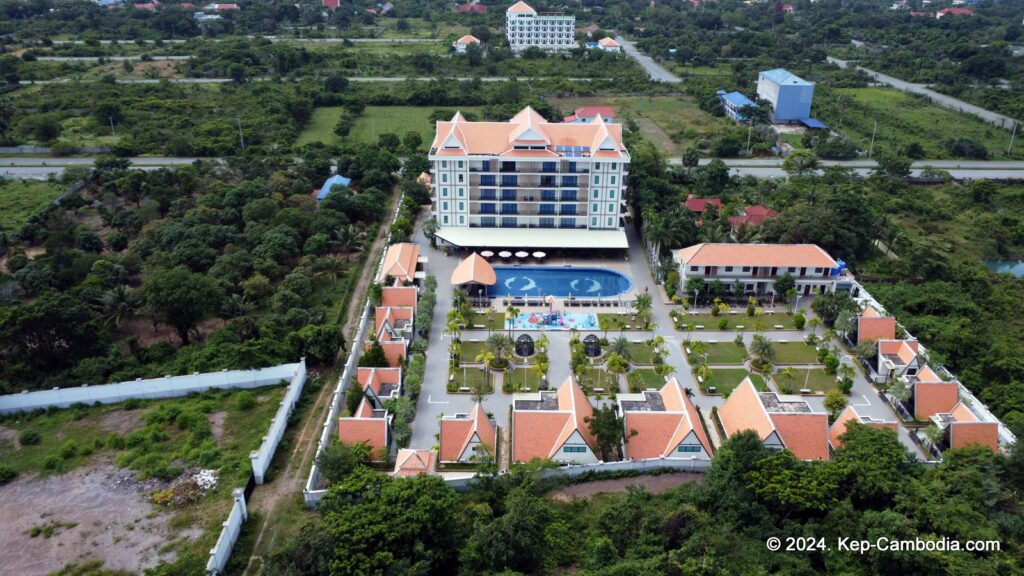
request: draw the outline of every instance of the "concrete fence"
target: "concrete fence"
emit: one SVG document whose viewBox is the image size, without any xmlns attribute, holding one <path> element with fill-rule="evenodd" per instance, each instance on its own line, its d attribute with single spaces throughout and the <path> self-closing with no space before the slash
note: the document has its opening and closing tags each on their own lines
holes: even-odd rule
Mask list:
<svg viewBox="0 0 1024 576">
<path fill-rule="evenodd" d="M 262 485 L 264 481 L 264 477 L 273 457 L 277 447 L 287 427 L 288 422 L 297 401 L 302 392 L 307 375 L 305 357 L 298 364 L 286 393 L 271 423 L 267 434 L 263 437 L 259 449 L 251 452 L 250 457 L 254 477 L 257 484 Z"/>
<path fill-rule="evenodd" d="M 323 426 L 316 453 L 318 457 L 326 448 L 337 434 L 337 422 L 348 386 L 356 374 L 358 359 L 362 352 L 362 343 L 364 342 L 373 312 L 373 308 L 368 294 L 365 303 L 355 337 L 351 340 L 351 346 L 345 366 L 331 399 L 330 407 Z M 303 493 L 305 502 L 308 508 L 316 508 L 328 491 L 322 485 L 322 477 L 314 459 Z M 383 266 L 383 260 L 386 253 L 386 248 L 374 270 L 372 278 L 377 278 Z M 392 217 L 392 225 L 400 212 L 404 194 L 399 196 L 395 211 Z M 392 239 L 390 230 L 384 246 L 390 245 Z"/>
<path fill-rule="evenodd" d="M 243 525 L 247 518 L 247 507 L 243 489 L 237 488 L 232 491 L 234 503 L 227 520 L 222 525 L 222 530 L 214 547 L 210 551 L 210 555 L 206 568 L 206 573 L 210 575 L 220 574 L 225 568 L 230 558 L 233 546 L 237 540 Z"/>
<path fill-rule="evenodd" d="M 0 414 L 24 412 L 54 407 L 66 408 L 75 404 L 118 403 L 130 399 L 151 399 L 177 397 L 212 389 L 255 388 L 278 384 L 282 381 L 292 381 L 300 370 L 305 373 L 304 362 L 251 370 L 225 370 L 221 372 L 175 376 L 152 379 L 140 379 L 118 383 L 93 386 L 88 385 L 72 388 L 55 388 L 50 390 L 0 396 Z"/>
<path fill-rule="evenodd" d="M 544 479 L 556 478 L 571 479 L 590 474 L 631 473 L 642 474 L 661 471 L 701 473 L 707 472 L 711 466 L 711 460 L 694 458 L 660 458 L 614 462 L 601 462 L 589 464 L 563 466 L 544 470 L 539 473 L 539 478 Z M 457 491 L 464 491 L 468 489 L 476 478 L 459 478 L 446 481 L 447 485 Z"/>
</svg>

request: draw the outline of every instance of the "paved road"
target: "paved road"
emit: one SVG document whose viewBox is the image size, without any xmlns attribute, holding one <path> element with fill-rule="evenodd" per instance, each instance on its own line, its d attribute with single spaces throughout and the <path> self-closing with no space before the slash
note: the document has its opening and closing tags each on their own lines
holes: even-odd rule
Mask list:
<svg viewBox="0 0 1024 576">
<path fill-rule="evenodd" d="M 144 56 L 40 56 L 35 59 L 42 62 L 96 62 L 102 59 L 108 61 L 114 62 L 123 61 L 139 61 L 143 60 Z M 185 61 L 194 58 L 190 55 L 172 55 L 168 56 L 145 56 L 146 61 Z"/>
<path fill-rule="evenodd" d="M 0 161 L 0 177 L 15 179 L 44 180 L 51 178 L 60 178 L 63 174 L 66 167 L 73 166 L 91 166 L 96 158 L 88 157 L 60 158 L 40 157 L 2 157 Z M 188 165 L 200 158 L 168 157 L 136 157 L 129 159 L 134 167 L 143 170 L 155 170 L 162 167 Z M 213 157 L 207 160 L 221 160 Z"/>
<path fill-rule="evenodd" d="M 225 84 L 235 82 L 232 78 L 171 78 L 167 79 L 116 79 L 117 84 L 158 84 L 165 81 L 174 84 Z M 469 81 L 477 78 L 474 77 L 349 77 L 348 80 L 354 82 L 403 82 L 410 80 L 427 82 L 436 80 L 457 81 Z M 591 82 L 596 79 L 579 77 L 564 78 L 542 77 L 479 77 L 481 82 L 504 82 L 513 80 L 522 82 L 535 81 L 542 81 L 552 79 L 567 80 L 579 82 Z M 20 80 L 19 85 L 50 84 L 63 84 L 86 81 L 70 78 L 60 78 L 49 80 Z M 247 78 L 246 82 L 277 81 L 287 81 L 278 77 L 267 76 Z M 96 82 L 101 82 L 100 78 L 87 81 Z"/>
<path fill-rule="evenodd" d="M 858 70 L 863 71 L 879 82 L 900 90 L 925 96 L 937 104 L 946 108 L 957 111 L 972 114 L 988 122 L 1006 129 L 1012 129 L 1017 120 L 1001 114 L 987 110 L 953 97 L 935 91 L 922 84 L 911 83 L 859 66 L 853 65 Z M 827 61 L 835 64 L 841 68 L 846 68 L 851 65 L 848 61 L 835 58 L 828 56 Z"/>
<path fill-rule="evenodd" d="M 920 176 L 925 169 L 932 168 L 944 170 L 956 179 L 1024 180 L 1024 161 L 977 161 L 955 160 L 926 160 L 913 163 L 911 172 L 913 176 Z M 784 178 L 788 176 L 782 169 L 782 159 L 723 159 L 724 163 L 731 168 L 730 173 L 737 176 L 751 176 L 759 178 Z M 822 166 L 842 166 L 850 169 L 856 174 L 863 176 L 869 175 L 875 165 L 874 160 L 865 159 L 848 161 L 821 161 Z M 669 158 L 669 164 L 678 165 L 682 163 L 680 158 Z M 711 159 L 701 159 L 700 164 L 710 163 Z"/>
<path fill-rule="evenodd" d="M 634 43 L 620 36 L 616 36 L 615 40 L 622 45 L 623 49 L 628 56 L 634 59 L 646 70 L 652 81 L 666 83 L 680 83 L 681 79 L 673 74 L 657 63 L 649 56 L 637 49 Z"/>
</svg>

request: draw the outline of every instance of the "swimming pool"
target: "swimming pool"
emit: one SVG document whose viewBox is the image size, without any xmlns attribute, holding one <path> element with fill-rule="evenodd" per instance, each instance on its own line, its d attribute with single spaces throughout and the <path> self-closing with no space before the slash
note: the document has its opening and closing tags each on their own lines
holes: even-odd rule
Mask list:
<svg viewBox="0 0 1024 576">
<path fill-rule="evenodd" d="M 565 297 L 569 295 L 581 298 L 612 297 L 625 293 L 632 289 L 633 283 L 629 277 L 616 271 L 602 268 L 588 267 L 514 266 L 494 266 L 497 283 L 488 289 L 489 296 L 498 297 L 509 295 L 516 296 L 542 297 L 547 296 Z"/>
</svg>

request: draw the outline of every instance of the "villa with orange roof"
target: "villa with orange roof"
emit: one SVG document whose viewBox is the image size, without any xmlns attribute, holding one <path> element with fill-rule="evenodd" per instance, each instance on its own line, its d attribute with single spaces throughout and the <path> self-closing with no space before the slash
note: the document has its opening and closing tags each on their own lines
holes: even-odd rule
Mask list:
<svg viewBox="0 0 1024 576">
<path fill-rule="evenodd" d="M 439 244 L 467 248 L 481 247 L 619 249 L 628 248 L 624 224 L 626 208 L 625 193 L 630 157 L 623 142 L 621 124 L 605 122 L 599 114 L 592 123 L 552 123 L 528 106 L 507 122 L 469 122 L 458 112 L 448 122 L 437 122 L 435 137 L 430 147 L 432 212 L 439 226 L 436 236 Z"/>
<path fill-rule="evenodd" d="M 615 119 L 617 115 L 614 107 L 608 106 L 586 106 L 575 109 L 573 114 L 563 118 L 563 123 L 570 123 L 587 124 L 592 123 L 599 116 L 605 123 L 615 123 Z"/>
<path fill-rule="evenodd" d="M 339 418 L 338 427 L 338 439 L 347 444 L 366 443 L 372 450 L 372 459 L 376 461 L 386 461 L 390 455 L 392 417 L 384 406 L 384 401 L 400 396 L 402 373 L 400 368 L 366 368 L 360 367 L 357 371 L 357 382 L 363 391 L 363 398 L 353 416 Z"/>
<path fill-rule="evenodd" d="M 959 384 L 954 381 L 943 381 L 929 366 L 925 366 L 917 372 L 916 376 L 911 378 L 912 386 L 912 395 L 910 401 L 913 408 L 912 413 L 917 420 L 927 420 L 937 414 L 950 414 L 959 401 Z"/>
<path fill-rule="evenodd" d="M 965 448 L 974 445 L 980 445 L 990 448 L 994 453 L 999 451 L 999 422 L 993 418 L 988 418 L 985 414 L 975 411 L 972 406 L 961 401 L 957 403 L 949 413 L 932 415 L 931 419 L 944 434 L 935 447 L 941 451 L 949 449 Z"/>
<path fill-rule="evenodd" d="M 884 420 L 865 415 L 859 413 L 856 407 L 851 405 L 846 407 L 829 429 L 829 441 L 833 449 L 838 449 L 843 444 L 842 437 L 847 431 L 848 423 L 853 422 L 871 427 L 889 429 L 897 432 L 897 423 L 892 420 Z"/>
<path fill-rule="evenodd" d="M 857 321 L 857 332 L 855 342 L 857 344 L 866 341 L 871 341 L 878 342 L 884 340 L 892 340 L 896 339 L 896 320 L 894 317 L 882 314 L 872 306 L 867 306 L 861 313 Z"/>
<path fill-rule="evenodd" d="M 377 278 L 377 283 L 392 284 L 395 280 L 405 284 L 410 284 L 419 278 L 425 277 L 424 273 L 417 271 L 417 267 L 426 263 L 426 257 L 420 258 L 420 247 L 413 243 L 397 243 L 389 246 L 385 254 L 382 266 Z"/>
<path fill-rule="evenodd" d="M 816 412 L 802 397 L 782 395 L 772 392 L 759 392 L 748 377 L 733 391 L 718 412 L 724 430 L 729 437 L 746 430 L 752 430 L 759 436 L 766 447 L 777 450 L 789 449 L 796 458 L 806 460 L 829 460 L 829 440 L 828 415 L 824 412 Z"/>
<path fill-rule="evenodd" d="M 808 295 L 835 291 L 841 280 L 848 282 L 850 277 L 839 274 L 833 275 L 833 270 L 839 269 L 839 264 L 816 244 L 768 244 L 702 243 L 675 251 L 674 260 L 679 264 L 680 276 L 680 289 L 685 293 L 688 280 L 699 277 L 707 282 L 718 280 L 730 286 L 737 282 L 743 285 L 745 294 L 765 295 L 773 293 L 775 280 L 788 273 L 793 277 L 799 295 Z"/>
<path fill-rule="evenodd" d="M 575 16 L 558 12 L 539 12 L 523 1 L 518 1 L 506 10 L 506 32 L 509 45 L 514 52 L 520 52 L 530 47 L 535 47 L 548 51 L 561 51 L 573 49 L 578 46 L 575 40 Z"/>
<path fill-rule="evenodd" d="M 512 461 L 527 462 L 536 458 L 549 459 L 562 464 L 577 463 L 593 463 L 599 460 L 595 452 L 596 440 L 590 433 L 585 419 L 593 415 L 593 408 L 583 391 L 571 376 L 555 391 L 543 391 L 527 394 L 514 394 L 513 399 L 512 428 Z"/>
<path fill-rule="evenodd" d="M 475 44 L 480 45 L 480 40 L 473 36 L 466 34 L 453 43 L 453 47 L 456 53 L 461 54 L 465 54 L 469 46 Z"/>
<path fill-rule="evenodd" d="M 619 414 L 624 420 L 626 442 L 624 455 L 628 459 L 669 458 L 710 459 L 712 452 L 708 438 L 695 407 L 675 377 L 670 379 L 660 390 L 646 390 L 639 393 L 618 394 Z"/>
<path fill-rule="evenodd" d="M 610 52 L 617 53 L 621 52 L 621 46 L 618 42 L 611 38 L 605 37 L 607 38 L 603 38 L 597 42 L 599 49 L 606 52 Z"/>
<path fill-rule="evenodd" d="M 432 475 L 436 473 L 436 453 L 432 450 L 400 449 L 397 455 L 393 475 L 398 476 L 416 476 L 421 474 Z"/>
<path fill-rule="evenodd" d="M 902 377 L 911 377 L 917 374 L 921 362 L 919 356 L 921 349 L 918 340 L 878 339 L 877 344 L 877 359 L 875 369 L 875 377 L 876 381 L 884 382 Z"/>
<path fill-rule="evenodd" d="M 460 413 L 449 416 L 444 416 L 440 421 L 439 446 L 439 460 L 443 463 L 466 463 L 475 462 L 479 456 L 486 454 L 495 455 L 495 448 L 496 430 L 494 425 L 489 419 L 481 404 L 477 403 L 469 414 Z"/>
</svg>

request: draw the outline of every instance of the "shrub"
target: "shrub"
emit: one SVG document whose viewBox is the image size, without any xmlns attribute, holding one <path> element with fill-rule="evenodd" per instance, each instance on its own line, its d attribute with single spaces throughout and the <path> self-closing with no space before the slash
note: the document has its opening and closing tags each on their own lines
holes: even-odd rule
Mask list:
<svg viewBox="0 0 1024 576">
<path fill-rule="evenodd" d="M 130 398 L 124 402 L 122 406 L 124 410 L 132 410 L 136 409 L 140 407 L 142 403 L 140 399 L 136 398 Z"/>
<path fill-rule="evenodd" d="M 803 329 L 806 323 L 806 317 L 802 314 L 796 313 L 793 318 L 794 325 L 796 329 L 801 330 Z"/>
<path fill-rule="evenodd" d="M 20 433 L 19 440 L 20 445 L 25 446 L 29 446 L 38 445 L 41 441 L 41 435 L 35 430 L 28 429 Z"/>
<path fill-rule="evenodd" d="M 837 371 L 839 364 L 839 360 L 834 354 L 830 354 L 824 358 L 824 369 L 827 374 L 831 375 L 835 375 Z"/>
<path fill-rule="evenodd" d="M 241 411 L 248 411 L 256 406 L 256 399 L 254 393 L 247 391 L 239 393 L 236 397 L 236 406 Z"/>
<path fill-rule="evenodd" d="M 61 445 L 59 453 L 62 458 L 67 459 L 72 458 L 78 454 L 78 448 L 77 443 L 73 440 L 68 440 Z"/>
<path fill-rule="evenodd" d="M 10 466 L 6 465 L 0 465 L 0 485 L 3 485 L 13 480 L 18 474 L 17 470 Z"/>
<path fill-rule="evenodd" d="M 854 383 L 853 379 L 846 377 L 844 377 L 839 383 L 837 387 L 840 392 L 845 395 L 850 394 Z"/>
<path fill-rule="evenodd" d="M 721 330 L 726 330 L 728 327 L 729 323 L 727 318 L 721 318 L 718 322 L 718 328 Z"/>
<path fill-rule="evenodd" d="M 58 471 L 62 469 L 64 464 L 60 457 L 53 455 L 47 457 L 43 465 L 45 470 L 52 471 Z"/>
</svg>

